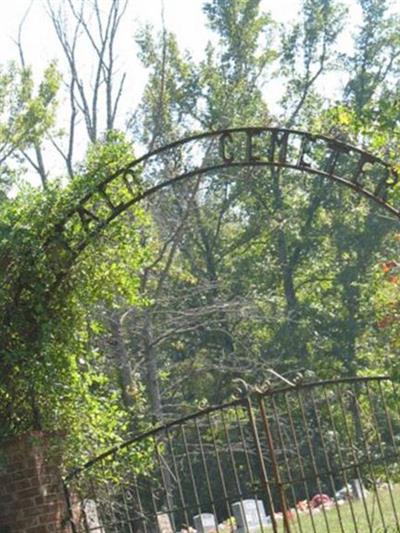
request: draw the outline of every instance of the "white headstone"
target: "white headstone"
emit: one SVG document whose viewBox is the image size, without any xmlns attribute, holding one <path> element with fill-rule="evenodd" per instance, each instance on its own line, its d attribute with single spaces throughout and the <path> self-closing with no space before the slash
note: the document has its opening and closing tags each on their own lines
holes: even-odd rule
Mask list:
<svg viewBox="0 0 400 533">
<path fill-rule="evenodd" d="M 95 501 L 90 499 L 86 499 L 83 503 L 83 508 L 85 520 L 88 531 L 98 533 L 105 533 L 104 529 L 101 524 L 100 521 L 97 510 L 97 506 Z"/>
<path fill-rule="evenodd" d="M 202 513 L 193 517 L 194 524 L 195 530 L 196 528 L 197 533 L 206 533 L 210 531 L 216 531 L 217 527 L 217 523 L 214 514 L 210 513 Z"/>
<path fill-rule="evenodd" d="M 237 533 L 246 533 L 250 531 L 258 530 L 264 527 L 271 527 L 271 519 L 266 514 L 262 500 L 248 499 L 232 504 L 232 510 L 236 519 L 237 529 Z"/>
<path fill-rule="evenodd" d="M 159 533 L 174 533 L 174 531 L 171 525 L 171 521 L 169 515 L 166 513 L 158 513 L 157 516 L 157 524 Z"/>
<path fill-rule="evenodd" d="M 362 481 L 360 479 L 356 478 L 350 481 L 352 490 L 353 497 L 358 500 L 360 500 L 364 498 L 368 495 L 368 492 L 363 485 Z"/>
</svg>

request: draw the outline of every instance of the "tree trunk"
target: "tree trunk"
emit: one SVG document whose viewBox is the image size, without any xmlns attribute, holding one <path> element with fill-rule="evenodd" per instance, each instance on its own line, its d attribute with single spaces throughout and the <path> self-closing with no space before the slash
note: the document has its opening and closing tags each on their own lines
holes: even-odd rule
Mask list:
<svg viewBox="0 0 400 533">
<path fill-rule="evenodd" d="M 158 367 L 156 355 L 153 344 L 153 339 L 151 321 L 151 310 L 145 310 L 145 317 L 143 331 L 143 345 L 146 370 L 146 381 L 150 402 L 151 412 L 156 422 L 163 422 L 163 414 L 162 401 L 158 375 Z"/>
<path fill-rule="evenodd" d="M 118 373 L 120 388 L 121 386 L 122 399 L 124 406 L 128 409 L 132 407 L 134 403 L 132 397 L 129 393 L 129 390 L 132 385 L 131 365 L 129 355 L 126 349 L 123 334 L 121 327 L 120 317 L 114 316 L 110 321 L 112 334 L 115 344 L 115 354 L 117 362 Z"/>
</svg>

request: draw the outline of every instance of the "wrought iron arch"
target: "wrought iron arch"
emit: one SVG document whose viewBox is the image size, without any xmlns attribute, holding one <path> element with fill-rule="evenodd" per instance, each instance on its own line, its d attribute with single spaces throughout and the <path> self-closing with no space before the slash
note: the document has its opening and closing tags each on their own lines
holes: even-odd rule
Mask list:
<svg viewBox="0 0 400 533">
<path fill-rule="evenodd" d="M 64 264 L 56 277 L 59 281 L 79 254 L 97 234 L 121 214 L 137 203 L 170 185 L 192 177 L 229 168 L 262 167 L 282 168 L 306 172 L 311 175 L 325 177 L 349 188 L 378 204 L 396 217 L 400 219 L 400 199 L 396 199 L 393 192 L 399 178 L 398 173 L 390 164 L 368 152 L 340 140 L 293 129 L 262 127 L 241 127 L 201 133 L 182 139 L 152 151 L 133 161 L 127 166 L 101 180 L 93 189 L 76 202 L 56 225 L 50 236 L 44 244 L 44 248 L 62 247 Z M 160 172 L 160 164 L 173 166 L 177 159 L 184 170 L 167 176 Z M 151 178 L 152 185 L 144 190 L 142 186 L 142 173 Z"/>
</svg>

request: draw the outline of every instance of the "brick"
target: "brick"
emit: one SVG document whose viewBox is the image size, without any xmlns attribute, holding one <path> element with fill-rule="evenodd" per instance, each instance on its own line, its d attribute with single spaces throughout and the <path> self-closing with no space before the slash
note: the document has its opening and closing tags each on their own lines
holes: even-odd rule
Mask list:
<svg viewBox="0 0 400 533">
<path fill-rule="evenodd" d="M 1 499 L 2 505 L 9 505 L 16 500 L 14 494 L 7 494 L 7 493 L 3 495 L 2 494 Z"/>
<path fill-rule="evenodd" d="M 53 525 L 57 524 L 58 520 L 58 514 L 53 513 L 50 513 L 42 515 L 39 518 L 39 522 L 42 524 Z"/>
<path fill-rule="evenodd" d="M 46 510 L 44 506 L 31 506 L 33 507 L 25 508 L 24 511 L 24 516 L 27 517 L 37 516 L 39 517 L 42 513 L 46 512 Z"/>
<path fill-rule="evenodd" d="M 17 514 L 20 513 L 24 514 L 24 509 L 29 508 L 34 506 L 34 498 L 24 498 L 26 499 L 21 498 L 17 495 L 15 499 L 14 509 L 15 509 Z"/>
<path fill-rule="evenodd" d="M 21 518 L 13 522 L 13 526 L 15 529 L 15 531 L 23 531 L 27 528 L 40 525 L 39 518 L 40 517 L 29 517 Z M 13 532 L 14 533 L 14 529 Z"/>
<path fill-rule="evenodd" d="M 70 528 L 63 525 L 63 519 L 66 515 L 66 506 L 60 473 L 58 467 L 58 457 L 47 460 L 46 455 L 47 449 L 46 436 L 40 433 L 34 433 L 33 438 L 29 435 L 19 437 L 14 443 L 9 443 L 3 446 L 1 452 L 5 459 L 5 467 L 0 470 L 0 530 L 5 530 L 6 525 L 11 533 L 53 533 L 57 532 L 70 533 Z"/>
<path fill-rule="evenodd" d="M 9 478 L 13 481 L 30 478 L 37 479 L 37 473 L 35 469 L 32 468 L 28 469 L 24 468 L 22 470 L 14 471 L 10 472 L 10 474 Z"/>
<path fill-rule="evenodd" d="M 15 518 L 15 514 L 13 513 L 4 513 L 0 518 L 0 526 L 3 526 L 12 522 Z"/>
<path fill-rule="evenodd" d="M 31 488 L 35 481 L 35 479 L 33 478 L 28 477 L 23 479 L 21 479 L 13 482 L 13 489 L 17 491 L 23 490 L 26 489 Z"/>
<path fill-rule="evenodd" d="M 19 498 L 23 499 L 37 496 L 38 493 L 40 489 L 40 487 L 36 486 L 37 487 L 33 487 L 18 491 L 18 494 Z"/>
<path fill-rule="evenodd" d="M 43 525 L 39 525 L 41 526 L 36 526 L 28 528 L 26 530 L 27 533 L 48 533 L 49 531 L 47 527 Z"/>
</svg>

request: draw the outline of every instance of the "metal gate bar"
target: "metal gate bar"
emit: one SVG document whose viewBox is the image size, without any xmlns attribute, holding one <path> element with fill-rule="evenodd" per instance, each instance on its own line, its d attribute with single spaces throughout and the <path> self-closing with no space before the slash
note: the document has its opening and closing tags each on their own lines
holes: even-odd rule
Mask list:
<svg viewBox="0 0 400 533">
<path fill-rule="evenodd" d="M 260 532 L 329 533 L 400 531 L 400 421 L 396 385 L 387 376 L 333 380 L 271 387 L 262 392 L 254 391 L 232 402 L 209 408 L 150 430 L 106 452 L 70 474 L 64 481 L 71 525 L 74 532 L 121 533 L 170 533 L 195 527 L 199 533 L 256 533 Z"/>
</svg>

